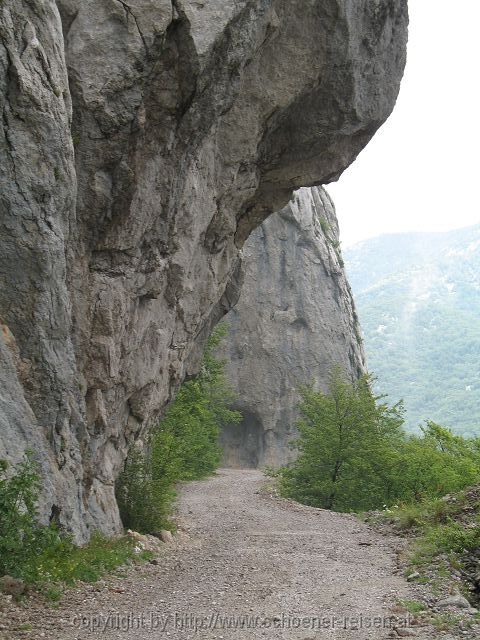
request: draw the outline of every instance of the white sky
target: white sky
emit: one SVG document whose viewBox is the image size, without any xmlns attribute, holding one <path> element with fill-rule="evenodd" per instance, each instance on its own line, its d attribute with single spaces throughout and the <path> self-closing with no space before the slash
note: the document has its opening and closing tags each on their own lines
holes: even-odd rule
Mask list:
<svg viewBox="0 0 480 640">
<path fill-rule="evenodd" d="M 338 182 L 327 187 L 335 202 L 340 223 L 342 242 L 344 246 L 384 233 L 408 231 L 444 231 L 480 222 L 480 210 L 477 188 L 479 182 L 480 126 L 480 0 L 410 0 L 410 31 L 407 67 L 397 105 L 391 117 Z"/>
</svg>

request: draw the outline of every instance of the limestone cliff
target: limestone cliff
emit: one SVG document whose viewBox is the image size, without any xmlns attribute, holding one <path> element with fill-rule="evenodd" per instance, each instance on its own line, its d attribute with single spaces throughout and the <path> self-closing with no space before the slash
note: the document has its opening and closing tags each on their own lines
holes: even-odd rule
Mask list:
<svg viewBox="0 0 480 640">
<path fill-rule="evenodd" d="M 406 0 L 58 0 L 3 0 L 0 4 L 0 97 L 2 113 L 0 180 L 0 313 L 2 326 L 0 420 L 0 456 L 15 460 L 27 445 L 35 450 L 47 484 L 41 515 L 60 518 L 82 541 L 93 527 L 111 533 L 121 528 L 114 497 L 114 482 L 129 446 L 164 408 L 186 373 L 195 371 L 203 342 L 212 324 L 231 307 L 238 294 L 239 251 L 250 232 L 270 214 L 286 205 L 294 188 L 333 181 L 353 160 L 393 109 L 404 65 L 407 23 Z"/>
<path fill-rule="evenodd" d="M 358 320 L 349 284 L 346 278 L 339 246 L 339 232 L 334 207 L 326 191 L 321 188 L 305 189 L 296 192 L 290 204 L 279 213 L 273 215 L 252 233 L 245 246 L 245 278 L 239 301 L 226 318 L 229 325 L 229 336 L 220 354 L 227 363 L 226 372 L 238 396 L 237 407 L 245 417 L 242 423 L 225 429 L 222 435 L 225 465 L 242 467 L 277 466 L 288 461 L 292 455 L 288 445 L 295 435 L 299 386 L 311 383 L 325 391 L 332 368 L 338 365 L 353 379 L 365 372 L 365 358 L 359 335 Z"/>
</svg>

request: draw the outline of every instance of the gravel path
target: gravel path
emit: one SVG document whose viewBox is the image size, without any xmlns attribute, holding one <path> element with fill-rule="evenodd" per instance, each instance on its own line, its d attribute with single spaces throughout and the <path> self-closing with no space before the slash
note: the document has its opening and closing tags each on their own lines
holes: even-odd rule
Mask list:
<svg viewBox="0 0 480 640">
<path fill-rule="evenodd" d="M 44 615 L 41 626 L 33 613 L 34 635 L 27 633 L 22 636 L 80 640 L 95 638 L 137 640 L 164 639 L 193 640 L 274 638 L 307 640 L 321 638 L 358 640 L 400 637 L 392 628 L 378 628 L 374 625 L 391 624 L 391 608 L 399 598 L 415 599 L 411 586 L 396 572 L 395 541 L 373 531 L 354 517 L 306 507 L 271 496 L 264 488 L 266 478 L 258 471 L 221 470 L 215 478 L 185 485 L 179 500 L 179 526 L 189 535 L 173 545 L 166 545 L 157 565 L 129 569 L 124 577 L 110 580 L 102 586 L 88 587 L 70 594 L 60 608 Z M 93 624 L 107 627 L 93 629 Z M 414 635 L 422 637 L 417 627 Z M 234 630 L 235 625 L 245 627 Z"/>
</svg>

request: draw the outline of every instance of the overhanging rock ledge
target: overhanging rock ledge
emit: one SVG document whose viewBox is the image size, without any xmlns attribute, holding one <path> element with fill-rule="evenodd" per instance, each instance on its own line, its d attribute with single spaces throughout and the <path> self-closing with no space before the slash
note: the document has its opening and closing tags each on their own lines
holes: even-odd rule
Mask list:
<svg viewBox="0 0 480 640">
<path fill-rule="evenodd" d="M 294 189 L 333 181 L 350 164 L 393 109 L 404 67 L 408 21 L 406 0 L 103 0 L 4 0 L 0 5 L 0 92 L 2 119 L 0 178 L 0 302 L 1 332 L 0 457 L 16 461 L 27 447 L 34 449 L 46 481 L 41 516 L 58 518 L 82 542 L 94 528 L 111 534 L 121 527 L 114 495 L 114 482 L 130 445 L 162 411 L 185 375 L 196 370 L 205 334 L 237 298 L 240 284 L 240 250 L 249 233 L 271 213 L 286 206 Z"/>
</svg>

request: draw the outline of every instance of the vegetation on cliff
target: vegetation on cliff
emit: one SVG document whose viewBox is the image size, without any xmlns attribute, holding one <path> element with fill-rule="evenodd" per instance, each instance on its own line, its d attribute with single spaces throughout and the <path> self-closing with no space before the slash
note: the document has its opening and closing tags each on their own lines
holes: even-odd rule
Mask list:
<svg viewBox="0 0 480 640">
<path fill-rule="evenodd" d="M 219 435 L 222 425 L 238 423 L 241 419 L 241 414 L 228 408 L 234 400 L 234 394 L 224 375 L 224 362 L 215 357 L 214 352 L 227 331 L 226 325 L 219 325 L 208 341 L 200 374 L 195 378 L 185 382 L 163 418 L 150 434 L 144 452 L 133 447 L 117 485 L 117 498 L 123 523 L 127 527 L 143 533 L 155 533 L 164 528 L 170 528 L 169 517 L 175 493 L 175 485 L 178 481 L 200 479 L 213 473 L 221 461 L 221 449 L 219 443 Z"/>
<path fill-rule="evenodd" d="M 64 584 L 72 584 L 79 580 L 86 582 L 94 582 L 103 575 L 130 560 L 147 558 L 144 554 L 136 555 L 134 547 L 134 541 L 126 536 L 117 537 L 109 540 L 97 533 L 93 535 L 89 545 L 82 547 L 75 546 L 70 537 L 53 523 L 45 526 L 39 524 L 37 505 L 41 482 L 37 467 L 29 452 L 14 469 L 9 469 L 7 463 L 0 461 L 0 576 L 10 576 L 19 596 L 24 590 L 23 582 L 37 585 L 49 599 L 55 600 L 61 596 Z"/>
<path fill-rule="evenodd" d="M 356 511 L 367 510 L 438 497 L 464 488 L 475 483 L 480 475 L 480 439 L 469 439 L 455 435 L 449 430 L 430 421 L 422 428 L 420 435 L 410 435 L 403 429 L 404 413 L 402 403 L 391 406 L 372 393 L 370 376 L 363 376 L 358 381 L 349 382 L 338 369 L 332 374 L 328 393 L 317 392 L 312 388 L 302 389 L 301 417 L 298 423 L 299 438 L 292 444 L 299 452 L 298 459 L 281 472 L 281 489 L 285 495 L 314 506 L 341 511 Z"/>
</svg>

